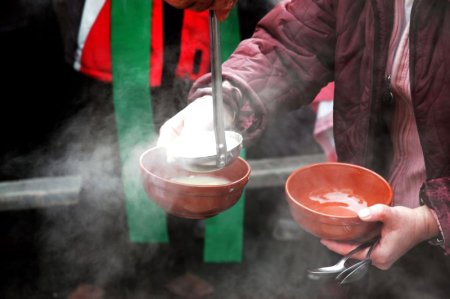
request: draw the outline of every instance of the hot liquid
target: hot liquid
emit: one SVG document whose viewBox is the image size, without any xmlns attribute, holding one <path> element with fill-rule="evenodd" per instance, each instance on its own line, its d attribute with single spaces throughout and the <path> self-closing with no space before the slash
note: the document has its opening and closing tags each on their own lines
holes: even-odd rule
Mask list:
<svg viewBox="0 0 450 299">
<path fill-rule="evenodd" d="M 316 195 L 312 195 L 309 197 L 312 201 L 320 203 L 319 204 L 316 209 L 321 212 L 334 215 L 347 216 L 352 216 L 361 209 L 368 206 L 366 201 L 359 197 L 353 194 L 339 191 L 335 191 Z"/>
<path fill-rule="evenodd" d="M 202 175 L 191 175 L 187 176 L 184 176 L 172 178 L 171 181 L 184 184 L 191 185 L 208 185 L 212 186 L 229 184 L 232 181 L 226 180 L 228 179 L 218 177 Z"/>
</svg>

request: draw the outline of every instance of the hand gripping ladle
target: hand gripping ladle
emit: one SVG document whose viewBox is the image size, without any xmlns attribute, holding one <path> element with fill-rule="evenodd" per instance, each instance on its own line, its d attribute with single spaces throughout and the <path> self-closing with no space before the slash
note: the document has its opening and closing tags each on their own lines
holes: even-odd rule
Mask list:
<svg viewBox="0 0 450 299">
<path fill-rule="evenodd" d="M 239 155 L 242 148 L 242 135 L 233 131 L 225 131 L 224 127 L 222 82 L 220 39 L 219 22 L 214 10 L 209 10 L 210 41 L 211 65 L 212 86 L 214 133 L 216 149 L 216 154 L 204 156 L 188 157 L 174 157 L 175 162 L 179 163 L 182 167 L 188 170 L 198 172 L 207 172 L 216 170 L 222 168 L 235 160 Z M 227 142 L 229 143 L 227 147 Z"/>
</svg>

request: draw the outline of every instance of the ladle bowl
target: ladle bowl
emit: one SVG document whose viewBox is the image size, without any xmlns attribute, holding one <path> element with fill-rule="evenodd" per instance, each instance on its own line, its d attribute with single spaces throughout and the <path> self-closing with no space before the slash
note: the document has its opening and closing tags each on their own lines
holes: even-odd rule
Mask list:
<svg viewBox="0 0 450 299">
<path fill-rule="evenodd" d="M 230 164 L 218 170 L 209 172 L 205 174 L 186 170 L 175 163 L 171 163 L 167 162 L 166 150 L 160 147 L 154 147 L 144 152 L 140 158 L 140 165 L 144 188 L 150 199 L 152 200 L 168 213 L 182 218 L 201 219 L 211 217 L 232 207 L 239 199 L 245 186 L 247 183 L 251 172 L 250 165 L 242 158 L 238 157 Z M 208 181 L 200 182 L 207 176 Z M 191 182 L 184 182 L 186 178 L 193 181 Z"/>
<path fill-rule="evenodd" d="M 357 209 L 351 205 L 347 205 L 346 201 L 350 204 L 349 200 L 359 200 L 361 204 L 358 208 L 380 204 L 390 205 L 392 200 L 392 190 L 389 184 L 378 174 L 366 168 L 351 164 L 341 163 L 326 162 L 309 165 L 298 169 L 288 177 L 285 185 L 286 197 L 289 204 L 290 211 L 294 219 L 303 229 L 320 238 L 342 241 L 363 241 L 376 235 L 379 229 L 379 224 L 375 222 L 364 222 L 357 215 Z M 336 200 L 330 200 L 329 194 L 335 196 Z M 340 202 L 336 196 L 344 196 Z"/>
<path fill-rule="evenodd" d="M 187 138 L 180 138 L 175 140 L 168 149 L 170 158 L 169 159 L 179 166 L 191 172 L 210 172 L 215 171 L 230 164 L 239 157 L 242 146 L 243 137 L 239 133 L 232 131 L 225 131 L 226 151 L 226 155 L 224 161 L 224 165 L 217 165 L 217 153 L 215 136 L 213 131 L 207 132 L 200 132 Z"/>
</svg>

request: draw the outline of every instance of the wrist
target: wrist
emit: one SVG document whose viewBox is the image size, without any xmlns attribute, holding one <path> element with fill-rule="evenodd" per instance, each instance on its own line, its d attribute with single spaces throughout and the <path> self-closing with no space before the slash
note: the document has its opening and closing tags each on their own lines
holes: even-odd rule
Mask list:
<svg viewBox="0 0 450 299">
<path fill-rule="evenodd" d="M 440 235 L 440 231 L 438 223 L 435 216 L 434 216 L 433 212 L 429 207 L 425 206 L 422 206 L 416 209 L 419 212 L 421 225 L 422 229 L 422 238 L 423 240 L 427 240 L 434 239 Z"/>
</svg>

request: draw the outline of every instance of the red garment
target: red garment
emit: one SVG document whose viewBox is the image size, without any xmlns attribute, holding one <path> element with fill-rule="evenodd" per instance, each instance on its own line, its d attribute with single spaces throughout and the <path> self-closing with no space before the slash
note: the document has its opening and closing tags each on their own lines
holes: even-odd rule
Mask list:
<svg viewBox="0 0 450 299">
<path fill-rule="evenodd" d="M 293 0 L 281 3 L 260 22 L 253 37 L 241 43 L 230 59 L 223 65 L 224 77 L 229 82 L 224 91 L 224 100 L 239 113 L 239 124 L 247 143 L 258 136 L 267 124 L 267 114 L 282 109 L 295 109 L 310 102 L 322 87 L 334 79 L 335 85 L 334 112 L 334 129 L 337 153 L 340 161 L 358 164 L 372 169 L 386 176 L 389 166 L 389 159 L 392 153 L 389 133 L 386 128 L 385 115 L 393 109 L 387 94 L 387 83 L 385 73 L 390 37 L 392 31 L 394 6 L 391 0 L 358 1 L 350 0 Z M 412 10 L 410 35 L 411 87 L 414 111 L 425 160 L 427 178 L 421 189 L 421 200 L 436 212 L 444 236 L 446 253 L 450 255 L 450 85 L 448 81 L 450 74 L 450 46 L 450 1 L 443 0 L 418 1 Z M 194 99 L 209 91 L 201 88 L 210 83 L 209 75 L 197 80 L 189 98 Z"/>
<path fill-rule="evenodd" d="M 315 111 L 317 112 L 318 106 L 321 101 L 332 101 L 334 97 L 334 82 L 331 82 L 320 90 L 320 91 L 314 99 L 312 103 L 311 104 L 311 108 Z"/>
<path fill-rule="evenodd" d="M 333 130 L 333 112 L 332 105 L 333 107 L 334 89 L 334 83 L 332 82 L 323 88 L 315 98 L 311 105 L 313 110 L 316 112 L 316 118 L 313 135 L 315 140 L 322 148 L 329 162 L 337 162 L 337 156 L 335 146 Z"/>
<path fill-rule="evenodd" d="M 76 54 L 74 64 L 75 69 L 94 78 L 111 83 L 112 77 L 111 46 L 110 44 L 111 26 L 110 18 L 111 0 L 86 0 L 83 9 L 79 28 Z M 180 45 L 180 55 L 175 74 L 178 78 L 186 78 L 190 80 L 194 80 L 209 71 L 209 47 L 208 12 L 197 12 L 185 10 L 183 16 L 183 22 Z M 162 78 L 164 53 L 163 4 L 162 0 L 152 0 L 151 49 L 150 86 L 155 87 L 160 86 Z"/>
</svg>

